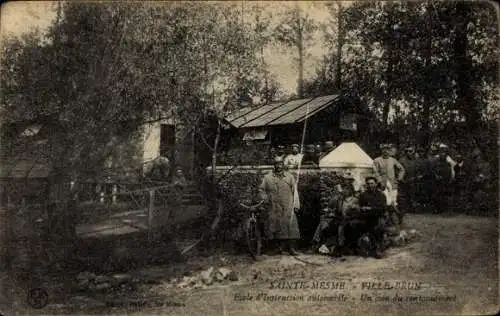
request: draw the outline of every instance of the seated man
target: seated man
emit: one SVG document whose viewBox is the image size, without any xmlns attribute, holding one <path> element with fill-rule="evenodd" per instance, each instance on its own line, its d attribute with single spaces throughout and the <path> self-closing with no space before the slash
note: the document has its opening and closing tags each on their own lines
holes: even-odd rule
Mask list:
<svg viewBox="0 0 500 316">
<path fill-rule="evenodd" d="M 320 250 L 321 253 L 330 253 L 330 248 L 336 244 L 337 232 L 337 227 L 339 223 L 340 215 L 340 207 L 343 196 L 342 195 L 342 189 L 340 184 L 336 184 L 332 189 L 327 191 L 329 195 L 324 198 L 324 206 L 321 211 L 320 217 L 320 221 L 315 232 L 312 242 L 313 242 L 313 250 L 316 251 Z"/>
<path fill-rule="evenodd" d="M 384 229 L 384 218 L 386 211 L 386 200 L 385 196 L 378 188 L 378 184 L 375 177 L 368 177 L 365 179 L 366 183 L 366 191 L 360 194 L 359 203 L 362 212 L 362 216 L 365 220 L 364 224 L 361 228 L 363 236 L 358 242 L 358 245 L 365 254 L 372 253 L 373 256 L 380 259 L 383 255 Z"/>
<path fill-rule="evenodd" d="M 336 233 L 337 244 L 334 251 L 334 256 L 341 256 L 342 254 L 349 253 L 356 250 L 356 242 L 358 238 L 358 224 L 352 219 L 357 217 L 359 213 L 359 199 L 355 191 L 353 183 L 353 179 L 350 175 L 346 175 L 342 184 L 342 196 L 340 200 L 339 207 L 338 221 L 336 227 L 337 235 Z"/>
</svg>

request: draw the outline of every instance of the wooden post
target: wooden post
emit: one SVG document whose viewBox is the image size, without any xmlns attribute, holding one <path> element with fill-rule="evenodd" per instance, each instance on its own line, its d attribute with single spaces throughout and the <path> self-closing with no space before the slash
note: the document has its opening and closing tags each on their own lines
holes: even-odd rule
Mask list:
<svg viewBox="0 0 500 316">
<path fill-rule="evenodd" d="M 154 189 L 150 189 L 149 192 L 149 199 L 148 218 L 148 236 L 150 242 L 152 238 L 152 229 L 153 215 L 154 205 L 155 191 Z"/>
</svg>

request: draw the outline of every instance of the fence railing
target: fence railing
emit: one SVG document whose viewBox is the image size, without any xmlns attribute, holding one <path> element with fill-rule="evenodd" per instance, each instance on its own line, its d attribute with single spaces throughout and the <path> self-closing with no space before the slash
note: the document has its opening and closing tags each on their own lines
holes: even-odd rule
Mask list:
<svg viewBox="0 0 500 316">
<path fill-rule="evenodd" d="M 153 238 L 154 228 L 166 225 L 171 218 L 174 205 L 172 205 L 171 200 L 173 187 L 171 183 L 155 181 L 149 181 L 138 183 L 112 183 L 114 182 L 97 183 L 99 182 L 80 184 L 78 191 L 80 195 L 78 199 L 81 206 L 87 202 L 91 202 L 89 205 L 91 211 L 92 205 L 96 205 L 102 204 L 102 208 L 107 210 L 104 218 L 120 217 L 125 225 L 142 230 L 147 230 L 149 238 Z M 85 212 L 90 218 L 94 218 L 95 215 Z M 143 221 L 147 215 L 147 222 Z"/>
<path fill-rule="evenodd" d="M 143 192 L 149 188 L 154 187 L 162 189 L 166 189 L 170 186 L 168 182 L 160 181 L 127 182 L 101 181 L 87 181 L 79 184 L 78 193 L 78 202 L 90 202 L 88 201 L 98 202 L 104 204 L 115 204 L 120 202 L 120 199 L 124 199 L 128 202 L 132 202 L 136 204 L 139 202 L 133 193 Z"/>
</svg>

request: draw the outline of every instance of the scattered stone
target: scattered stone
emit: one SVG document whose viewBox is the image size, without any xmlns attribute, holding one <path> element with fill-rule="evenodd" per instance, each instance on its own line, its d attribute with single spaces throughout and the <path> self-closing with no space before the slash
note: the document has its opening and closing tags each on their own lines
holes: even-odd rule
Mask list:
<svg viewBox="0 0 500 316">
<path fill-rule="evenodd" d="M 324 254 L 328 254 L 330 252 L 327 246 L 325 245 L 323 245 L 318 249 L 319 253 Z"/>
<path fill-rule="evenodd" d="M 238 281 L 239 277 L 238 279 L 238 276 L 235 271 L 231 271 L 228 275 L 227 278 L 231 281 Z"/>
<path fill-rule="evenodd" d="M 197 283 L 197 279 L 196 277 L 192 277 L 184 276 L 182 280 L 182 281 L 177 284 L 177 287 L 181 288 L 185 288 L 191 286 L 192 286 Z"/>
<path fill-rule="evenodd" d="M 214 277 L 214 269 L 215 268 L 211 267 L 210 268 L 201 272 L 200 275 L 201 279 L 203 283 L 209 285 L 213 283 Z"/>
<path fill-rule="evenodd" d="M 391 238 L 393 245 L 397 247 L 401 247 L 405 245 L 406 243 L 406 232 L 402 231 L 396 236 Z"/>
<path fill-rule="evenodd" d="M 412 229 L 408 231 L 408 235 L 407 238 L 409 241 L 413 241 L 417 239 L 422 236 L 416 229 Z"/>
<path fill-rule="evenodd" d="M 216 281 L 221 282 L 226 279 L 229 274 L 231 273 L 231 270 L 223 267 L 217 270 L 215 274 L 215 280 L 218 280 Z"/>
</svg>

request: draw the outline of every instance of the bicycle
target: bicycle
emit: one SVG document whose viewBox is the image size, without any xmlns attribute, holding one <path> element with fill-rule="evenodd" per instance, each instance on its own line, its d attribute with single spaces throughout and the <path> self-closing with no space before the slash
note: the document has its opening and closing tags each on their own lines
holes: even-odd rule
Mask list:
<svg viewBox="0 0 500 316">
<path fill-rule="evenodd" d="M 250 216 L 246 219 L 244 223 L 245 239 L 248 250 L 253 258 L 256 259 L 261 255 L 262 241 L 262 234 L 261 230 L 259 226 L 259 220 L 260 212 L 262 208 L 264 201 L 257 203 L 259 204 L 248 206 L 243 203 L 239 203 L 240 207 L 246 210 L 250 211 Z"/>
</svg>

